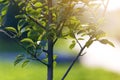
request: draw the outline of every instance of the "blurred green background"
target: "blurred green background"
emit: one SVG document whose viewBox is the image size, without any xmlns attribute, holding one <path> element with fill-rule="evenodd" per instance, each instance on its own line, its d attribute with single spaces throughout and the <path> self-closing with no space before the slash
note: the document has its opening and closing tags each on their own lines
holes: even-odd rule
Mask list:
<svg viewBox="0 0 120 80">
<path fill-rule="evenodd" d="M 16 66 L 13 65 L 15 58 L 19 53 L 25 53 L 25 51 L 19 46 L 15 43 L 13 42 L 15 41 L 9 40 L 10 41 L 2 40 L 5 38 L 1 39 L 0 40 L 0 72 L 0 80 L 45 80 L 47 79 L 46 75 L 47 73 L 46 69 L 47 70 L 46 66 L 43 65 L 38 62 L 31 61 L 26 67 L 22 68 L 20 64 Z M 78 62 L 73 66 L 73 67 L 69 74 L 68 75 L 65 80 L 120 80 L 120 75 L 115 73 L 98 68 L 90 68 L 83 66 Z M 57 44 L 55 50 L 55 51 L 58 56 L 57 65 L 53 68 L 55 68 L 54 73 L 54 80 L 61 80 L 62 77 L 65 72 L 70 64 L 70 63 L 73 59 L 78 51 L 75 51 L 78 49 L 71 50 L 67 47 L 69 46 L 67 40 L 59 40 Z"/>
<path fill-rule="evenodd" d="M 46 80 L 46 67 L 43 65 L 38 64 L 40 63 L 31 63 L 25 67 L 23 68 L 22 69 L 19 65 L 15 67 L 13 66 L 12 62 L 6 61 L 0 61 L 0 80 Z M 75 65 L 72 69 L 68 75 L 65 80 L 120 80 L 120 75 L 110 72 L 100 69 L 87 68 L 78 64 L 75 64 Z M 54 80 L 61 80 L 61 78 L 66 70 L 69 64 L 59 64 L 55 67 L 53 68 L 55 68 L 54 73 Z"/>
</svg>

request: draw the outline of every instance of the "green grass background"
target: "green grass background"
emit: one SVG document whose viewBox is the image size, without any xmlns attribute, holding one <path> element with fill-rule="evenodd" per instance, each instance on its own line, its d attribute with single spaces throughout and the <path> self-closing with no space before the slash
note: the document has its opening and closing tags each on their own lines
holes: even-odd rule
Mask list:
<svg viewBox="0 0 120 80">
<path fill-rule="evenodd" d="M 47 80 L 47 70 L 46 66 L 43 65 L 39 63 L 33 62 L 29 63 L 26 67 L 22 68 L 21 69 L 21 65 L 14 66 L 12 60 L 13 60 L 15 59 L 10 60 L 9 61 L 9 57 L 4 58 L 0 57 L 3 59 L 0 59 L 0 80 Z M 120 80 L 120 74 L 118 74 L 111 72 L 101 69 L 95 68 L 87 68 L 83 66 L 82 66 L 79 64 L 75 64 L 72 69 L 68 75 L 65 79 L 66 80 Z M 0 51 L 3 52 L 7 52 L 9 54 L 11 52 L 15 53 L 18 52 L 22 52 L 20 51 L 24 52 L 23 51 L 17 44 L 17 48 L 16 46 L 15 48 L 16 44 L 9 43 L 9 44 L 3 41 L 4 42 L 0 42 L 2 46 L 0 46 Z M 69 65 L 69 63 L 65 64 L 60 64 L 58 63 L 54 69 L 54 80 L 61 80 L 61 79 L 63 75 L 67 69 Z M 56 50 L 61 50 L 63 47 L 63 45 L 62 46 L 60 41 L 56 47 L 57 47 Z M 73 51 L 69 51 L 69 49 L 63 49 L 67 51 L 71 52 Z M 70 46 L 67 44 L 63 44 L 65 45 Z M 9 45 L 11 46 L 8 46 Z"/>
<path fill-rule="evenodd" d="M 46 75 L 47 74 L 46 71 L 46 67 L 44 65 L 37 63 L 29 63 L 26 67 L 22 68 L 21 69 L 21 65 L 14 66 L 12 62 L 4 61 L 0 61 L 0 80 L 47 80 Z M 92 69 L 84 67 L 78 64 L 75 64 L 74 66 L 68 75 L 65 80 L 120 80 L 120 75 L 115 73 L 106 71 L 102 69 L 93 69 L 92 67 Z M 54 71 L 54 80 L 61 80 L 61 78 L 65 72 L 69 64 L 61 64 L 63 65 L 57 64 Z"/>
</svg>

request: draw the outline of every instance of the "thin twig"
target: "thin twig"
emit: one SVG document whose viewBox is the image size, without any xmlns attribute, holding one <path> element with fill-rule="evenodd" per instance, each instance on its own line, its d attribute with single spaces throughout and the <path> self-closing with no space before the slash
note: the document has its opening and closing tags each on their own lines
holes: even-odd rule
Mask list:
<svg viewBox="0 0 120 80">
<path fill-rule="evenodd" d="M 79 56 L 83 56 L 88 52 L 84 52 L 84 53 Z"/>
<path fill-rule="evenodd" d="M 58 37 L 54 40 L 53 44 L 55 44 L 57 42 L 58 38 L 60 35 L 62 31 L 63 27 L 64 26 L 62 26 L 58 33 Z"/>
<path fill-rule="evenodd" d="M 41 27 L 42 29 L 46 30 L 46 28 L 35 19 L 28 14 L 26 13 L 24 14 L 31 20 Z"/>
<path fill-rule="evenodd" d="M 78 40 L 74 33 L 73 34 L 74 36 L 76 41 L 81 49 L 83 48 L 79 41 Z"/>
<path fill-rule="evenodd" d="M 13 36 L 12 36 L 5 31 L 4 30 L 0 30 L 0 32 L 2 32 L 10 38 L 13 38 L 13 40 L 19 45 L 28 53 L 32 56 L 37 60 L 45 65 L 49 65 L 45 63 L 34 55 L 33 56 L 32 52 L 30 52 L 27 48 L 26 50 L 26 46 L 25 48 L 15 37 L 14 39 Z M 11 32 L 11 34 L 12 34 L 12 33 Z"/>
<path fill-rule="evenodd" d="M 61 80 L 64 80 L 69 72 L 70 72 L 71 69 L 75 63 L 81 55 L 85 48 L 86 48 L 87 44 L 85 44 L 82 48 L 78 54 L 72 62 L 71 64 L 64 75 Z M 92 38 L 91 36 L 87 42 L 91 40 Z"/>
<path fill-rule="evenodd" d="M 107 1 L 106 5 L 105 5 L 103 0 L 101 0 L 105 9 L 104 10 L 103 15 L 104 17 L 107 10 L 109 4 L 109 0 L 107 0 Z"/>
<path fill-rule="evenodd" d="M 64 21 L 60 29 L 60 30 L 57 31 L 59 31 L 57 35 L 58 36 L 53 43 L 54 44 L 57 42 L 58 38 L 60 35 L 63 29 L 65 22 L 66 21 Z M 57 30 L 57 28 L 55 29 Z M 59 26 L 60 28 L 60 25 Z"/>
<path fill-rule="evenodd" d="M 12 36 L 5 31 L 4 30 L 0 30 L 0 32 L 1 32 L 8 36 L 8 37 L 13 38 L 13 36 Z"/>
<path fill-rule="evenodd" d="M 26 46 L 25 48 L 21 43 L 16 40 L 16 38 L 13 40 L 19 45 L 26 51 L 28 52 L 26 53 L 28 53 L 38 61 L 44 64 L 45 65 L 49 65 L 43 62 L 43 61 L 38 58 L 37 57 L 37 56 L 32 54 L 32 52 L 30 52 L 27 48 L 26 50 Z"/>
<path fill-rule="evenodd" d="M 75 63 L 78 59 L 85 48 L 87 46 L 84 46 L 80 51 L 76 57 L 72 62 L 71 64 L 64 75 L 61 80 L 64 80 L 71 69 Z"/>
<path fill-rule="evenodd" d="M 43 49 L 43 52 L 48 53 L 48 50 Z"/>
</svg>

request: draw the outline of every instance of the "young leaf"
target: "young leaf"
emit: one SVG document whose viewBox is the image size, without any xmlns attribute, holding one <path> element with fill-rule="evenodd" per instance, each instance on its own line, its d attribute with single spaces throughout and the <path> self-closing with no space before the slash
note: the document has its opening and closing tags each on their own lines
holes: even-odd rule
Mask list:
<svg viewBox="0 0 120 80">
<path fill-rule="evenodd" d="M 20 20 L 18 23 L 18 28 L 17 26 L 18 30 L 18 31 L 22 31 L 21 30 L 24 26 L 26 24 L 25 20 Z"/>
<path fill-rule="evenodd" d="M 108 44 L 112 46 L 113 47 L 115 47 L 113 43 L 110 41 L 106 39 L 101 39 L 103 40 L 98 40 L 103 44 Z"/>
<path fill-rule="evenodd" d="M 25 38 L 20 41 L 22 42 L 28 42 L 34 44 L 33 40 L 29 38 Z"/>
<path fill-rule="evenodd" d="M 78 40 L 84 40 L 84 38 L 78 38 Z"/>
<path fill-rule="evenodd" d="M 55 67 L 56 67 L 57 62 L 55 60 L 53 63 L 54 68 Z"/>
<path fill-rule="evenodd" d="M 69 48 L 72 49 L 75 47 L 76 43 L 73 39 L 71 46 L 70 44 Z"/>
<path fill-rule="evenodd" d="M 53 58 L 53 60 L 56 60 L 57 59 L 57 55 L 54 55 Z"/>
<path fill-rule="evenodd" d="M 106 36 L 105 32 L 101 30 L 99 30 L 95 35 L 96 39 L 98 40 L 98 39 Z"/>
<path fill-rule="evenodd" d="M 69 35 L 71 38 L 75 38 L 75 35 L 71 32 Z"/>
<path fill-rule="evenodd" d="M 22 64 L 22 68 L 26 66 L 30 61 L 31 60 L 25 60 Z"/>
<path fill-rule="evenodd" d="M 92 41 L 88 41 L 86 44 L 87 49 L 93 42 L 93 40 L 90 40 Z"/>
<path fill-rule="evenodd" d="M 33 5 L 36 7 L 41 7 L 42 5 L 42 3 L 41 2 L 37 2 Z"/>
<path fill-rule="evenodd" d="M 85 30 L 80 30 L 80 31 L 76 33 L 79 34 L 86 32 L 85 31 Z"/>
<path fill-rule="evenodd" d="M 42 60 L 43 62 L 48 63 L 48 58 L 46 58 Z"/>
<path fill-rule="evenodd" d="M 24 55 L 20 54 L 16 57 L 16 60 L 14 62 L 14 66 L 15 66 L 19 63 L 24 59 Z"/>
<path fill-rule="evenodd" d="M 13 27 L 6 27 L 5 30 L 10 31 L 16 33 L 17 33 L 17 30 Z"/>
</svg>

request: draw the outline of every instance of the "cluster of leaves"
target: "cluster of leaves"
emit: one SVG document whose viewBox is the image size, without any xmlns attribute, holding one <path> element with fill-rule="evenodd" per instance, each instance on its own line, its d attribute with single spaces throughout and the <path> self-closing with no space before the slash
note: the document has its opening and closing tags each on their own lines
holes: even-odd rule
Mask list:
<svg viewBox="0 0 120 80">
<path fill-rule="evenodd" d="M 8 1 L 6 0 L 0 0 L 0 17 L 1 15 L 0 20 L 0 27 L 2 23 L 1 23 L 3 19 L 3 18 L 5 15 L 7 11 L 8 3 Z M 4 4 L 3 5 L 3 3 L 4 3 Z"/>
<path fill-rule="evenodd" d="M 96 7 L 97 3 L 95 6 L 91 6 L 93 5 L 92 2 L 94 3 L 94 0 L 57 0 L 53 2 L 53 7 L 49 8 L 48 5 L 48 1 L 46 0 L 10 0 L 15 4 L 19 4 L 17 5 L 21 8 L 20 12 L 21 14 L 16 16 L 16 18 L 20 18 L 21 19 L 18 24 L 17 29 L 14 29 L 16 28 L 9 26 L 5 29 L 13 34 L 13 38 L 17 38 L 19 43 L 27 52 L 30 56 L 26 58 L 22 55 L 18 55 L 15 62 L 15 65 L 23 60 L 23 59 L 26 59 L 23 64 L 24 67 L 31 59 L 33 60 L 37 60 L 45 64 L 47 64 L 46 60 L 48 56 L 47 53 L 48 38 L 51 38 L 53 41 L 53 43 L 54 45 L 59 38 L 64 38 L 64 39 L 68 38 L 72 38 L 73 40 L 71 45 L 70 46 L 71 50 L 77 43 L 80 45 L 81 49 L 85 49 L 83 48 L 88 47 L 95 41 L 99 41 L 104 44 L 109 44 L 112 46 L 114 46 L 111 42 L 102 38 L 106 35 L 105 34 L 99 27 L 98 23 L 92 22 L 94 21 L 88 22 L 81 22 L 80 16 L 83 16 L 84 12 L 94 7 Z M 89 36 L 89 38 L 83 46 L 79 41 L 80 41 L 85 39 L 84 36 Z M 49 12 L 53 13 L 52 14 L 52 23 L 49 24 Z M 0 0 L 1 3 L 5 5 L 7 4 L 5 3 L 9 3 L 9 0 Z M 46 56 L 46 58 L 41 60 L 41 59 L 38 58 L 42 55 L 40 54 L 45 54 Z M 21 39 L 20 37 L 21 35 L 26 32 L 27 34 L 27 36 L 26 37 Z M 1 10 L 2 15 L 4 16 L 6 11 L 5 12 L 3 7 L 3 10 Z M 28 23 L 28 25 L 24 26 L 25 23 Z M 92 17 L 94 16 L 90 16 L 88 17 Z M 56 59 L 56 55 L 55 58 L 53 59 Z M 4 7 L 7 8 L 7 7 L 8 6 Z"/>
</svg>

